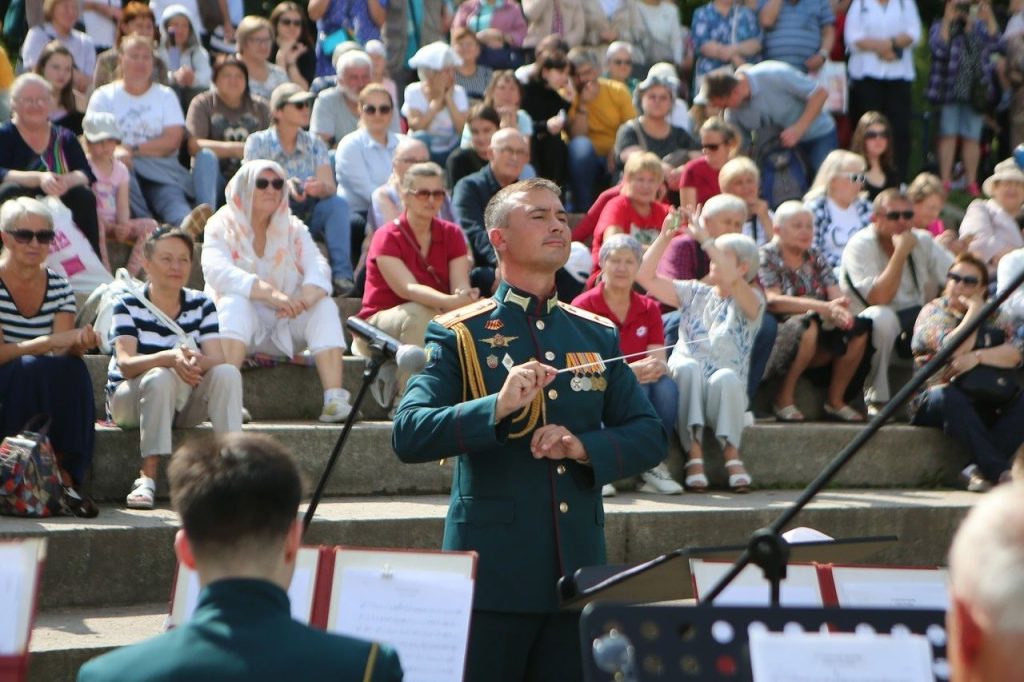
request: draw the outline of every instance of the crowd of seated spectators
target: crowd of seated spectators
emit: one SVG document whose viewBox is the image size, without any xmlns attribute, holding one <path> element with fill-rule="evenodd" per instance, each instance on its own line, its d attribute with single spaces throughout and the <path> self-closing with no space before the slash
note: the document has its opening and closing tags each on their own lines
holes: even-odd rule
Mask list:
<svg viewBox="0 0 1024 682">
<path fill-rule="evenodd" d="M 90 2 L 83 16 L 78 0 L 46 0 L 0 59 L 0 87 L 11 107 L 0 124 L 0 374 L 42 386 L 32 409 L 63 415 L 51 433 L 71 496 L 88 468 L 93 439 L 89 410 L 69 411 L 45 383 L 83 374 L 78 356 L 98 344 L 92 327 L 72 328 L 73 292 L 86 293 L 75 258 L 47 258 L 76 229 L 85 256 L 146 280 L 146 290 L 124 296 L 115 311 L 106 407 L 114 424 L 141 430 L 141 471 L 126 500 L 131 507 L 151 508 L 159 460 L 170 452 L 170 428 L 210 418 L 216 430 L 237 430 L 244 416 L 238 370 L 250 355 L 308 356 L 323 389 L 322 422 L 342 422 L 352 409 L 341 377 L 346 343 L 333 297 L 361 298 L 357 314 L 405 343 L 422 344 L 427 320 L 493 293 L 502 274 L 485 226 L 488 201 L 504 186 L 535 175 L 557 182 L 573 218 L 573 256 L 556 278 L 559 297 L 610 317 L 619 328 L 635 374 L 685 454 L 685 488 L 706 490 L 704 428 L 709 428 L 724 453 L 730 489 L 745 492 L 753 483 L 740 458 L 743 429 L 751 423 L 761 382 L 771 382 L 771 413 L 783 423 L 808 419 L 797 403 L 797 382 L 826 369 L 822 414 L 839 422 L 860 422 L 891 400 L 890 365 L 900 358 L 924 362 L 1006 277 L 1000 262 L 1023 249 L 1024 172 L 1012 157 L 993 165 L 983 156 L 984 107 L 1008 108 L 1008 130 L 1019 142 L 1024 13 L 1013 16 L 1006 29 L 987 1 L 974 10 L 949 0 L 926 31 L 914 0 L 709 1 L 684 26 L 677 4 L 668 0 L 431 0 L 391 4 L 377 0 L 317 0 L 273 3 L 266 16 L 244 14 L 241 2 Z M 950 380 L 976 366 L 1017 367 L 1024 349 L 1024 318 L 1011 309 L 996 321 L 1001 343 L 960 349 L 939 382 L 915 401 L 914 424 L 942 427 L 976 454 L 966 478 L 976 490 L 1005 479 L 1009 457 L 1024 435 L 981 411 L 978 420 L 952 424 L 966 397 Z M 910 173 L 911 85 L 925 78 L 938 120 L 935 173 Z M 663 466 L 643 474 L 640 490 L 666 495 L 683 491 Z M 0 422 L 13 434 L 27 414 L 0 390 Z M 195 243 L 201 243 L 205 293 L 187 288 Z M 961 222 L 947 208 L 954 179 L 972 199 Z M 374 395 L 391 410 L 409 378 L 392 371 L 389 389 Z M 912 52 L 923 41 L 932 58 L 929 73 L 917 73 Z M 838 62 L 849 79 L 847 90 L 822 76 Z M 126 263 L 111 262 L 115 241 L 132 247 Z M 69 392 L 93 404 L 86 380 Z M 63 205 L 71 215 L 70 227 L 52 214 Z"/>
</svg>

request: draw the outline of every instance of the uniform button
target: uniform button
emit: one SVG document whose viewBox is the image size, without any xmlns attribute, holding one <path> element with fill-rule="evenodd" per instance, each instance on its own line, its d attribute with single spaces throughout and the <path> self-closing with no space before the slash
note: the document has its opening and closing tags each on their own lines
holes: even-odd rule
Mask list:
<svg viewBox="0 0 1024 682">
<path fill-rule="evenodd" d="M 545 359 L 549 361 L 553 361 L 555 358 L 555 353 L 552 351 L 547 351 L 545 354 Z"/>
<path fill-rule="evenodd" d="M 566 471 L 566 468 L 564 464 L 559 464 L 556 468 L 557 473 L 560 475 L 564 475 Z"/>
<path fill-rule="evenodd" d="M 556 400 L 558 396 L 558 392 L 554 389 L 550 389 L 548 392 L 548 398 L 551 400 Z"/>
<path fill-rule="evenodd" d="M 564 513 L 568 512 L 569 506 L 568 508 L 568 504 L 565 502 L 561 502 L 559 506 L 560 512 Z"/>
<path fill-rule="evenodd" d="M 545 323 L 541 320 L 537 320 L 536 324 L 536 328 L 539 330 L 544 330 L 545 326 Z"/>
</svg>

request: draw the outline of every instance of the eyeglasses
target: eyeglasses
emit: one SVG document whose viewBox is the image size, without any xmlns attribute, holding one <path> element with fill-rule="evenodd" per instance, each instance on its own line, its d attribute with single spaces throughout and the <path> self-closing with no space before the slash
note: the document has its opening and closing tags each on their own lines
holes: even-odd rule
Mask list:
<svg viewBox="0 0 1024 682">
<path fill-rule="evenodd" d="M 609 64 L 617 66 L 621 66 L 632 65 L 632 61 L 629 59 L 613 59 L 609 60 Z"/>
<path fill-rule="evenodd" d="M 527 149 L 521 149 L 504 146 L 495 148 L 494 151 L 498 153 L 507 154 L 514 156 L 527 156 L 529 152 Z"/>
<path fill-rule="evenodd" d="M 266 190 L 267 188 L 272 186 L 274 190 L 278 191 L 282 189 L 284 185 L 284 180 L 280 178 L 269 179 L 264 177 L 258 177 L 254 183 L 256 189 L 262 190 Z"/>
<path fill-rule="evenodd" d="M 6 230 L 6 232 L 12 236 L 16 243 L 23 245 L 29 244 L 34 239 L 41 245 L 49 245 L 55 239 L 55 231 L 51 230 L 35 231 L 28 229 L 17 229 L 15 230 Z"/>
<path fill-rule="evenodd" d="M 376 115 L 378 112 L 382 115 L 387 115 L 391 113 L 392 109 L 392 105 L 381 105 L 377 106 L 370 104 L 362 105 L 362 112 L 369 115 Z"/>
<path fill-rule="evenodd" d="M 949 272 L 946 279 L 957 284 L 964 284 L 965 286 L 972 287 L 977 286 L 981 281 L 979 277 L 968 275 L 962 275 L 953 272 Z"/>
<path fill-rule="evenodd" d="M 864 140 L 878 139 L 880 138 L 885 139 L 889 139 L 889 133 L 886 131 L 867 131 L 864 135 Z"/>
<path fill-rule="evenodd" d="M 839 175 L 855 183 L 861 183 L 865 182 L 866 177 L 865 173 L 859 172 L 846 172 Z"/>
<path fill-rule="evenodd" d="M 722 145 L 721 143 L 711 143 L 707 144 L 702 144 L 702 150 L 709 151 L 713 152 L 718 150 Z"/>
<path fill-rule="evenodd" d="M 31 106 L 44 106 L 50 103 L 51 99 L 50 97 L 19 97 L 14 100 L 16 104 L 19 104 Z"/>
<path fill-rule="evenodd" d="M 303 110 L 311 107 L 312 102 L 308 100 L 304 100 L 297 102 L 288 102 L 284 104 L 289 104 L 293 106 L 299 110 Z"/>
<path fill-rule="evenodd" d="M 281 25 L 295 27 L 301 27 L 302 23 L 302 19 L 292 18 L 280 18 L 278 21 L 278 25 Z"/>
<path fill-rule="evenodd" d="M 429 199 L 442 200 L 446 195 L 445 190 L 441 189 L 432 190 L 424 189 L 418 190 L 407 190 L 406 193 L 424 201 Z"/>
<path fill-rule="evenodd" d="M 905 220 L 911 220 L 915 213 L 911 210 L 907 210 L 903 211 L 890 211 L 883 215 L 890 221 L 894 221 L 902 219 Z"/>
</svg>

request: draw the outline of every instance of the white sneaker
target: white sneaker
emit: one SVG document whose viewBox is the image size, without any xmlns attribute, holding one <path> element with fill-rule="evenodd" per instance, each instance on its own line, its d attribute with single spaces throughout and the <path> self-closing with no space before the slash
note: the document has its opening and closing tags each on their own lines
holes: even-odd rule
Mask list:
<svg viewBox="0 0 1024 682">
<path fill-rule="evenodd" d="M 602 497 L 612 497 L 616 495 L 617 491 L 615 487 L 611 484 L 604 484 L 601 491 Z"/>
<path fill-rule="evenodd" d="M 330 423 L 335 423 L 343 421 L 348 417 L 352 409 L 349 403 L 350 395 L 347 390 L 343 390 L 342 395 L 331 399 L 324 406 L 318 421 Z"/>
<path fill-rule="evenodd" d="M 671 477 L 665 464 L 661 463 L 655 467 L 641 474 L 642 482 L 637 491 L 641 492 L 652 493 L 666 495 L 674 495 L 683 493 L 683 487 Z"/>
<path fill-rule="evenodd" d="M 745 411 L 743 417 L 743 427 L 751 427 L 755 425 L 756 421 L 755 414 L 751 411 Z"/>
</svg>

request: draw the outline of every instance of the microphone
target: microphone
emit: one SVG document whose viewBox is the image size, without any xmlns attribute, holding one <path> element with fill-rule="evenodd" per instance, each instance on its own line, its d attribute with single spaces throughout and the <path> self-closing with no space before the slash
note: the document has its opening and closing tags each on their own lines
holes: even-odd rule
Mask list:
<svg viewBox="0 0 1024 682">
<path fill-rule="evenodd" d="M 355 316 L 349 316 L 346 321 L 346 325 L 351 332 L 366 340 L 370 347 L 386 357 L 394 359 L 399 368 L 405 372 L 412 373 L 417 373 L 425 367 L 427 359 L 423 348 L 410 344 L 402 344 L 397 340 L 371 324 Z"/>
</svg>

